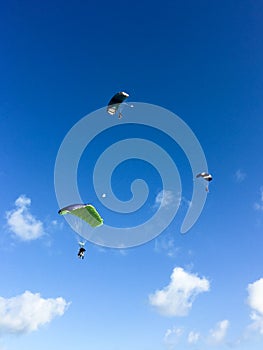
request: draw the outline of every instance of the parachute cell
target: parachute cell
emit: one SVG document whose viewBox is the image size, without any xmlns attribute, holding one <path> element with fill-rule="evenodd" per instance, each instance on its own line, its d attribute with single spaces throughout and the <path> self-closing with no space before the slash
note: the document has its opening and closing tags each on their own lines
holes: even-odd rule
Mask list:
<svg viewBox="0 0 263 350">
<path fill-rule="evenodd" d="M 122 102 L 123 103 L 129 96 L 129 94 L 125 92 L 118 92 L 112 97 L 108 104 L 107 109 L 108 114 L 113 115 L 115 115 L 119 108 Z M 119 113 L 119 118 L 121 118 L 121 113 Z"/>
<path fill-rule="evenodd" d="M 207 181 L 210 181 L 208 182 L 212 181 L 212 175 L 208 173 L 204 172 L 201 172 L 203 173 L 198 173 L 200 174 L 196 175 L 197 178 L 201 177 Z"/>
<path fill-rule="evenodd" d="M 89 204 L 74 204 L 60 209 L 58 213 L 61 215 L 70 214 L 78 217 L 88 223 L 90 226 L 95 227 L 99 226 L 103 224 L 103 220 L 95 208 L 95 207 Z"/>
</svg>

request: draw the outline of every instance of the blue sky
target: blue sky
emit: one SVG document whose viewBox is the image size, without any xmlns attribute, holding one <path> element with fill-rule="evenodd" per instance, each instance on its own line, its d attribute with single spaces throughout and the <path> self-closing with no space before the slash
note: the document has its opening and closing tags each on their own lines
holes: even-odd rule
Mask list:
<svg viewBox="0 0 263 350">
<path fill-rule="evenodd" d="M 57 349 L 69 350 L 82 343 L 85 348 L 95 350 L 136 349 L 140 350 L 189 349 L 263 349 L 263 270 L 262 266 L 263 190 L 262 140 L 263 86 L 263 7 L 261 1 L 200 1 L 135 2 L 131 3 L 116 2 L 50 1 L 42 2 L 11 0 L 2 4 L 0 19 L 0 91 L 0 153 L 1 157 L 0 246 L 0 350 Z M 149 187 L 149 198 L 140 212 L 118 215 L 105 206 L 92 187 L 92 173 L 98 152 L 120 138 L 137 137 L 153 140 L 168 152 L 176 164 L 182 180 L 182 204 L 174 220 L 157 238 L 145 244 L 127 249 L 112 249 L 87 242 L 86 258 L 82 261 L 77 259 L 78 236 L 57 213 L 59 208 L 54 187 L 54 167 L 60 145 L 69 130 L 86 115 L 104 107 L 115 91 L 129 91 L 131 101 L 157 105 L 177 114 L 193 131 L 203 148 L 209 169 L 214 176 L 203 212 L 193 227 L 184 236 L 179 231 L 188 206 L 193 188 L 190 168 L 183 154 L 171 140 L 151 130 L 134 125 L 128 130 L 125 121 L 134 111 L 126 106 L 123 120 L 112 119 L 114 127 L 92 143 L 80 163 L 78 178 L 83 197 L 101 210 L 105 223 L 126 227 L 142 221 L 153 212 L 161 189 L 160 177 L 150 165 L 134 159 L 116 168 L 113 179 L 113 188 L 120 199 L 129 200 L 131 180 L 144 177 Z"/>
</svg>

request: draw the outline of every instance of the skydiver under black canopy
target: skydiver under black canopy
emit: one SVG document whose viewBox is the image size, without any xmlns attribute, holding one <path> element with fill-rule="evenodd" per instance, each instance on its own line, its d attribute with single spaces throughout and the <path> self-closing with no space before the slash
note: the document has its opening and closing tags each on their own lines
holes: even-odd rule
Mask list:
<svg viewBox="0 0 263 350">
<path fill-rule="evenodd" d="M 111 115 L 114 115 L 118 111 L 120 106 L 129 96 L 129 94 L 125 92 L 122 91 L 117 93 L 113 96 L 108 104 L 107 108 L 107 112 Z M 121 119 L 123 116 L 121 112 L 119 110 L 118 114 L 118 118 Z"/>
<path fill-rule="evenodd" d="M 197 174 L 196 177 L 197 178 L 201 177 L 209 183 L 211 181 L 212 181 L 213 178 L 211 174 L 204 172 Z M 208 184 L 205 189 L 206 189 L 207 192 L 209 192 L 209 189 Z"/>
</svg>

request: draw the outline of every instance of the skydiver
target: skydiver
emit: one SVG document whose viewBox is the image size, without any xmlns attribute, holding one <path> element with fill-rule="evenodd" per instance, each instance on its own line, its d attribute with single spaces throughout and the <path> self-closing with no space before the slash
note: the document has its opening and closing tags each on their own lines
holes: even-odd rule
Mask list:
<svg viewBox="0 0 263 350">
<path fill-rule="evenodd" d="M 197 174 L 196 177 L 197 178 L 201 177 L 209 183 L 211 181 L 212 181 L 213 178 L 211 174 L 204 172 Z M 205 188 L 206 192 L 209 192 L 209 187 L 208 184 Z"/>
<path fill-rule="evenodd" d="M 84 259 L 84 255 L 85 251 L 86 251 L 84 247 L 80 247 L 78 254 L 78 256 L 80 259 Z"/>
</svg>

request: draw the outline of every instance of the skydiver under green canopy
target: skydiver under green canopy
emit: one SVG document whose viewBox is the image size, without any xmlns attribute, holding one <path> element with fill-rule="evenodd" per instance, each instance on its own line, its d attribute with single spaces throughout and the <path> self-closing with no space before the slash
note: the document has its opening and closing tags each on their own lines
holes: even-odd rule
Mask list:
<svg viewBox="0 0 263 350">
<path fill-rule="evenodd" d="M 84 259 L 84 254 L 86 250 L 84 247 L 80 247 L 78 254 L 78 256 L 80 259 Z"/>
<path fill-rule="evenodd" d="M 94 228 L 103 224 L 103 220 L 97 211 L 92 205 L 88 204 L 73 204 L 59 210 L 59 214 L 61 215 L 70 214 L 79 218 L 87 223 L 92 227 Z M 84 254 L 86 250 L 84 247 L 85 243 L 81 242 L 78 243 L 80 247 L 78 252 L 78 256 L 80 259 L 84 259 Z"/>
</svg>

